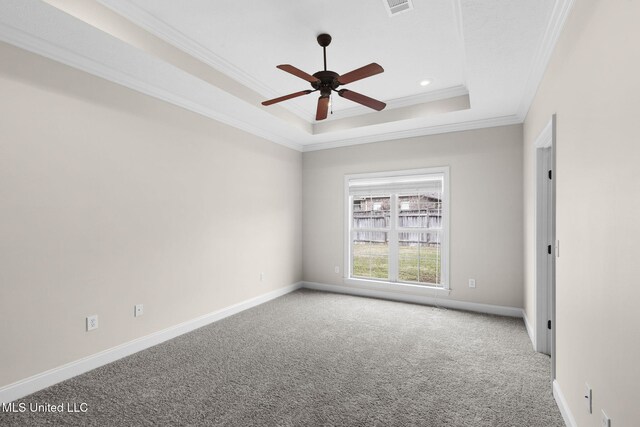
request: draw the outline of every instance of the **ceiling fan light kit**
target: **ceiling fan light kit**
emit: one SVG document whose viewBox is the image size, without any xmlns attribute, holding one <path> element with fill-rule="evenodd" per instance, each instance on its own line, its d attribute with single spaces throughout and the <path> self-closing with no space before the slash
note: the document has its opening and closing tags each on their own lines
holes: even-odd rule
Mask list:
<svg viewBox="0 0 640 427">
<path fill-rule="evenodd" d="M 332 92 L 336 92 L 339 96 L 373 109 L 379 111 L 386 107 L 385 103 L 350 90 L 346 89 L 338 89 L 339 86 L 348 84 L 383 72 L 385 70 L 375 62 L 341 75 L 333 71 L 327 70 L 326 47 L 330 44 L 332 39 L 329 34 L 320 34 L 317 38 L 317 42 L 323 49 L 324 70 L 315 73 L 311 75 L 289 64 L 278 65 L 277 68 L 289 73 L 310 83 L 313 89 L 301 91 L 262 102 L 262 105 L 266 106 L 319 91 L 320 95 L 317 106 L 316 116 L 316 120 L 323 120 L 327 118 L 328 111 Z"/>
</svg>

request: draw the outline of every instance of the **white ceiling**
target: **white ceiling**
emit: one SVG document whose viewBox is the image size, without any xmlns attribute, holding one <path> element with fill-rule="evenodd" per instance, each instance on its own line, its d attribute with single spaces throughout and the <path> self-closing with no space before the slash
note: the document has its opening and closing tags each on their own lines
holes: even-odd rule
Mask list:
<svg viewBox="0 0 640 427">
<path fill-rule="evenodd" d="M 170 0 L 88 0 L 75 5 L 63 0 L 4 0 L 0 8 L 0 39 L 165 100 L 293 148 L 309 150 L 411 136 L 521 122 L 528 109 L 570 5 L 570 0 L 413 0 L 414 9 L 390 18 L 381 0 L 314 0 L 245 2 L 197 0 L 177 2 Z M 335 96 L 332 115 L 326 122 L 314 123 L 316 93 L 266 108 L 259 101 L 308 88 L 308 83 L 274 67 L 287 62 L 311 74 L 322 69 L 322 51 L 314 38 L 325 31 L 334 38 L 327 50 L 328 68 L 341 74 L 374 61 L 385 67 L 385 73 L 350 84 L 348 88 L 388 103 L 387 110 L 379 113 Z M 177 48 L 211 67 L 209 73 L 196 70 L 184 56 L 164 54 L 162 42 Z M 418 82 L 427 78 L 434 82 L 423 88 Z M 148 42 L 144 30 L 158 38 Z"/>
<path fill-rule="evenodd" d="M 465 69 L 463 44 L 458 28 L 455 2 L 444 0 L 417 1 L 413 10 L 390 18 L 381 0 L 318 1 L 314 0 L 244 2 L 213 2 L 205 0 L 191 0 L 187 9 L 183 3 L 170 0 L 132 0 L 140 9 L 196 42 L 216 56 L 233 65 L 242 76 L 258 83 L 259 92 L 269 98 L 310 88 L 307 83 L 275 68 L 279 64 L 291 64 L 311 74 L 323 68 L 322 48 L 316 43 L 316 35 L 327 32 L 334 38 L 327 50 L 328 68 L 342 74 L 372 62 L 377 62 L 385 68 L 384 74 L 350 84 L 349 88 L 385 101 L 426 92 L 418 83 L 425 78 L 434 78 L 434 83 L 427 90 L 435 90 L 465 85 L 464 73 Z M 282 105 L 295 105 L 308 121 L 315 116 L 316 96 L 311 96 L 303 99 L 292 100 Z M 334 112 L 357 106 L 348 100 L 334 99 Z M 108 1 L 117 7 L 121 1 Z"/>
</svg>

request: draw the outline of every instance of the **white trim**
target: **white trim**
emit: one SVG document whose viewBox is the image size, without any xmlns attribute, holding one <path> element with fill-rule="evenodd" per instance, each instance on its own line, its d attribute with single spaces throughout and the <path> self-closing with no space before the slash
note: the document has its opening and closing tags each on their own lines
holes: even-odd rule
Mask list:
<svg viewBox="0 0 640 427">
<path fill-rule="evenodd" d="M 455 86 L 418 94 L 386 100 L 386 104 L 385 111 L 405 107 L 421 104 L 468 95 L 469 95 L 468 89 L 462 85 Z M 361 106 L 357 106 L 335 111 L 327 120 L 331 121 L 365 114 L 370 111 L 367 107 Z M 325 122 L 326 120 L 321 121 L 313 120 L 313 124 Z"/>
<path fill-rule="evenodd" d="M 532 343 L 532 345 L 534 349 L 534 351 L 538 351 L 536 349 L 535 330 L 532 326 L 527 317 L 526 312 L 523 308 L 522 310 L 522 317 L 529 337 Z"/>
<path fill-rule="evenodd" d="M 534 146 L 537 148 L 547 148 L 552 146 L 553 140 L 553 134 L 552 130 L 553 128 L 553 120 L 549 120 L 547 124 L 543 130 L 539 134 L 535 141 Z"/>
<path fill-rule="evenodd" d="M 518 124 L 522 124 L 523 120 L 515 115 L 510 115 L 449 124 L 429 126 L 380 134 L 370 135 L 324 142 L 307 144 L 303 144 L 302 149 L 303 152 L 315 151 L 357 145 L 375 142 L 386 141 L 430 135 L 440 134 L 478 129 L 503 126 Z"/>
<path fill-rule="evenodd" d="M 163 40 L 266 97 L 273 97 L 279 94 L 275 90 L 239 68 L 173 27 L 132 3 L 115 0 L 98 0 L 98 2 L 119 14 Z M 556 0 L 550 18 L 531 66 L 522 94 L 522 98 L 515 113 L 520 123 L 524 121 L 545 72 L 558 39 L 575 0 Z M 387 100 L 388 108 L 394 108 L 428 101 L 432 94 L 424 94 L 411 97 Z M 455 0 L 452 4 L 455 24 L 459 34 L 463 55 L 465 54 L 462 21 L 462 9 L 459 0 Z M 307 121 L 314 122 L 307 111 L 294 104 L 282 104 L 285 108 Z M 355 116 L 366 109 L 355 107 L 335 113 L 334 118 Z M 444 94 L 448 91 L 452 93 L 469 94 L 463 85 L 453 88 L 443 89 Z M 466 57 L 465 55 L 463 70 L 463 82 L 466 82 Z M 422 135 L 450 132 L 436 130 Z M 315 148 L 303 151 L 321 150 L 325 148 Z M 384 139 L 394 139 L 403 138 L 390 136 Z M 423 95 L 425 100 L 418 101 Z M 432 129 L 428 127 L 420 130 Z M 363 141 L 366 143 L 375 141 Z"/>
<path fill-rule="evenodd" d="M 389 233 L 388 276 L 390 278 L 399 278 L 399 238 L 400 234 L 398 230 L 398 211 L 397 207 L 398 199 L 398 193 L 391 194 L 390 218 L 389 229 L 394 231 Z M 351 270 L 350 265 L 349 267 L 349 273 Z"/>
<path fill-rule="evenodd" d="M 101 4 L 124 17 L 157 37 L 226 75 L 263 96 L 270 98 L 280 95 L 278 91 L 234 65 L 222 57 L 170 25 L 135 4 L 114 0 L 96 0 Z M 387 100 L 387 110 L 470 94 L 464 85 L 457 86 L 415 95 Z M 335 119 L 360 115 L 369 111 L 366 107 L 357 106 L 343 110 L 334 112 L 330 119 Z M 282 106 L 309 123 L 316 123 L 312 114 L 295 104 L 288 103 Z"/>
<path fill-rule="evenodd" d="M 556 45 L 567 18 L 573 6 L 574 0 L 556 0 L 548 25 L 546 29 L 534 60 L 530 68 L 530 72 L 525 85 L 521 102 L 517 110 L 517 114 L 524 122 L 547 68 Z"/>
<path fill-rule="evenodd" d="M 156 86 L 136 78 L 126 73 L 96 61 L 78 53 L 56 45 L 47 40 L 8 25 L 0 24 L 0 40 L 26 50 L 142 93 L 213 119 L 276 143 L 301 152 L 312 151 L 383 141 L 421 136 L 523 123 L 521 119 L 516 115 L 476 120 L 466 122 L 431 126 L 373 135 L 368 135 L 341 140 L 307 144 L 301 144 L 231 116 L 208 108 L 176 94 L 166 88 Z"/>
<path fill-rule="evenodd" d="M 553 395 L 562 416 L 565 423 L 567 427 L 578 427 L 574 417 L 570 410 L 567 402 L 557 380 L 553 380 Z"/>
<path fill-rule="evenodd" d="M 0 27 L 0 39 L 19 47 L 90 73 L 138 91 L 222 122 L 271 141 L 299 151 L 312 151 L 381 141 L 523 123 L 545 71 L 562 28 L 575 0 L 556 0 L 547 28 L 542 38 L 528 77 L 519 106 L 512 115 L 500 117 L 491 117 L 459 123 L 436 125 L 423 125 L 413 129 L 320 142 L 305 144 L 280 132 L 258 127 L 253 121 L 235 117 L 225 111 L 216 111 L 195 103 L 187 97 L 174 94 L 167 87 L 151 85 L 143 79 L 133 77 L 121 71 L 56 45 L 45 37 L 37 38 L 9 25 Z M 226 75 L 237 80 L 243 85 L 260 93 L 268 92 L 275 95 L 275 91 L 265 85 L 199 44 L 130 3 L 113 0 L 99 0 L 100 3 L 113 10 L 170 44 Z M 293 104 L 282 105 L 311 124 L 311 117 Z M 390 103 L 415 102 L 421 95 L 417 97 L 399 98 Z M 459 20 L 459 5 L 454 1 L 455 14 Z M 463 91 L 462 87 L 443 90 L 452 92 Z M 425 93 L 426 98 L 434 95 Z"/>
<path fill-rule="evenodd" d="M 441 227 L 445 237 L 441 242 L 441 278 L 442 286 L 446 289 L 450 289 L 450 263 L 451 255 L 450 251 L 451 231 L 450 223 L 451 213 L 451 203 L 450 192 L 451 182 L 449 165 L 442 168 L 431 168 L 434 169 L 443 169 L 444 181 L 443 179 L 442 203 L 443 211 Z"/>
<path fill-rule="evenodd" d="M 375 287 L 376 289 L 403 292 L 410 292 L 414 291 L 419 292 L 426 292 L 433 295 L 449 295 L 451 291 L 449 288 L 435 286 L 423 285 L 401 282 L 392 282 L 380 280 L 353 278 L 345 278 L 343 282 L 347 285 L 366 286 L 370 288 Z"/>
<path fill-rule="evenodd" d="M 534 233 L 535 239 L 534 258 L 535 262 L 534 279 L 535 342 L 534 346 L 536 351 L 547 354 L 552 354 L 551 333 L 547 326 L 547 322 L 550 318 L 554 322 L 551 302 L 554 277 L 553 254 L 549 255 L 546 249 L 548 245 L 553 245 L 553 182 L 548 179 L 548 170 L 554 170 L 553 163 L 553 129 L 554 117 L 552 117 L 536 139 L 534 144 L 535 148 L 535 212 Z"/>
<path fill-rule="evenodd" d="M 554 381 L 557 377 L 556 333 L 557 329 L 556 302 L 556 259 L 559 255 L 559 241 L 557 240 L 556 227 L 557 216 L 556 212 L 557 198 L 556 181 L 557 183 L 557 164 L 556 160 L 557 134 L 557 117 L 554 112 L 550 121 L 551 125 L 552 143 L 552 162 L 551 166 L 553 171 L 552 190 L 552 204 L 551 215 L 552 219 L 551 224 L 552 243 L 555 247 L 551 260 L 552 264 L 552 271 L 550 309 L 552 324 L 550 349 L 551 347 L 551 366 L 552 378 Z"/>
<path fill-rule="evenodd" d="M 239 68 L 196 41 L 182 33 L 174 27 L 159 19 L 140 7 L 130 2 L 126 2 L 110 0 L 96 0 L 101 4 L 162 40 L 231 78 L 250 89 L 267 98 L 271 98 L 281 95 L 278 91 Z M 304 120 L 310 122 L 310 113 L 294 104 L 283 104 L 284 107 Z"/>
<path fill-rule="evenodd" d="M 307 289 L 375 298 L 404 302 L 462 310 L 512 317 L 522 318 L 522 308 L 477 303 L 462 301 L 451 299 L 438 298 L 437 296 L 429 296 L 429 289 L 424 290 L 423 296 L 415 293 L 397 292 L 376 289 L 372 289 L 368 286 L 353 286 L 337 285 L 303 281 L 302 286 Z"/>
<path fill-rule="evenodd" d="M 344 212 L 343 231 L 343 264 L 342 268 L 343 274 L 343 280 L 347 280 L 351 274 L 351 252 L 350 225 L 352 213 L 352 200 L 349 191 L 349 175 L 344 175 L 343 198 L 343 203 L 345 204 L 343 208 Z"/>
<path fill-rule="evenodd" d="M 422 125 L 417 128 L 322 142 L 302 143 L 279 132 L 257 126 L 254 122 L 233 116 L 225 111 L 216 111 L 196 103 L 186 97 L 172 93 L 168 88 L 151 84 L 143 79 L 133 77 L 121 71 L 56 45 L 45 38 L 39 38 L 11 26 L 0 26 L 0 39 L 19 47 L 106 79 L 245 131 L 273 142 L 303 152 L 406 138 L 522 123 L 526 115 L 540 83 L 560 33 L 575 0 L 557 0 L 550 20 L 533 63 L 518 109 L 512 115 L 479 119 L 460 123 L 436 125 Z M 252 77 L 182 34 L 174 30 L 152 17 L 133 16 L 133 6 L 128 3 L 112 0 L 99 0 L 101 4 L 113 9 L 164 40 L 243 84 L 259 93 L 270 90 L 262 82 L 258 82 Z M 401 103 L 416 101 L 410 97 L 392 101 Z M 303 114 L 299 109 L 293 113 L 298 115 Z M 285 108 L 292 107 L 296 104 L 288 104 Z M 312 122 L 311 118 L 307 118 L 305 122 Z M 463 90 L 460 87 L 451 91 Z M 324 138 L 332 138 L 329 134 Z"/>
<path fill-rule="evenodd" d="M 550 207 L 548 202 L 549 196 L 547 171 L 550 166 L 550 154 L 548 146 L 543 148 L 536 148 L 536 175 L 535 217 L 534 230 L 536 242 L 534 250 L 535 267 L 534 272 L 534 285 L 535 293 L 534 304 L 536 328 L 536 351 L 547 354 L 551 354 L 547 339 L 548 331 L 546 324 L 550 317 L 550 308 L 547 302 L 549 297 L 550 285 L 549 269 L 551 268 L 549 257 L 546 248 L 549 243 L 549 225 L 548 211 Z"/>
<path fill-rule="evenodd" d="M 207 117 L 292 149 L 302 152 L 302 145 L 287 139 L 232 116 L 211 109 L 164 88 L 154 85 L 121 71 L 77 53 L 56 45 L 35 35 L 27 33 L 22 30 L 0 23 L 0 40 L 26 50 L 107 80 Z"/>
<path fill-rule="evenodd" d="M 240 312 L 264 303 L 296 290 L 302 287 L 302 282 L 293 284 L 238 303 L 233 305 L 162 330 L 86 357 L 35 375 L 0 388 L 0 403 L 7 403 L 94 369 L 194 330 Z"/>
</svg>

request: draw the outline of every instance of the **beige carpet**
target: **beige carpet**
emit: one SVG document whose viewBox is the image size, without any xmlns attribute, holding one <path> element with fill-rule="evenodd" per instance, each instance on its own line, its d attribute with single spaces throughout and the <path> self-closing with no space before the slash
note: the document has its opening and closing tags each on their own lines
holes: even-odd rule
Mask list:
<svg viewBox="0 0 640 427">
<path fill-rule="evenodd" d="M 71 425 L 124 426 L 151 425 L 292 426 L 507 426 L 547 427 L 564 425 L 551 393 L 549 358 L 533 351 L 522 320 L 351 296 L 300 290 L 280 298 L 34 394 L 15 403 L 86 403 L 88 411 L 80 414 L 0 413 L 0 426 Z"/>
</svg>

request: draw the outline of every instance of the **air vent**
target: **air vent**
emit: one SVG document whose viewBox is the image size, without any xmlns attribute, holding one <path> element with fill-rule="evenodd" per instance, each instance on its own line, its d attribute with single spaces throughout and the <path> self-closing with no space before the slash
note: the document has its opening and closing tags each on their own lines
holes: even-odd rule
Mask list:
<svg viewBox="0 0 640 427">
<path fill-rule="evenodd" d="M 390 16 L 394 16 L 400 13 L 408 11 L 414 8 L 413 7 L 411 0 L 382 0 Z"/>
</svg>

